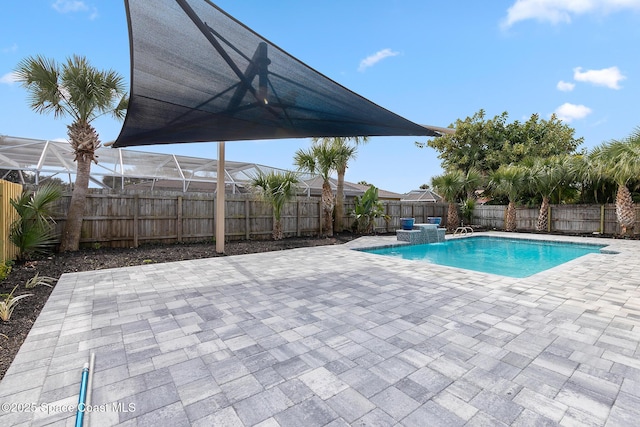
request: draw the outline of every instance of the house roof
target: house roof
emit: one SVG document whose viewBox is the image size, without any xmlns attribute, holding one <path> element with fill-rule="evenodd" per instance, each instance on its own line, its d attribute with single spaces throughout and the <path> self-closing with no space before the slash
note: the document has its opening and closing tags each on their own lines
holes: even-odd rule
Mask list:
<svg viewBox="0 0 640 427">
<path fill-rule="evenodd" d="M 418 190 L 413 190 L 403 195 L 402 196 L 401 201 L 410 201 L 429 202 L 433 203 L 440 202 L 443 200 L 441 196 L 431 190 L 425 189 L 420 189 Z"/>
</svg>

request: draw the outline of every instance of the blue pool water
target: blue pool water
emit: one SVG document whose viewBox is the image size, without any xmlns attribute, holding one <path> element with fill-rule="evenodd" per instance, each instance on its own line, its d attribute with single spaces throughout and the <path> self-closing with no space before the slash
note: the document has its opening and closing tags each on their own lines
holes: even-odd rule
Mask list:
<svg viewBox="0 0 640 427">
<path fill-rule="evenodd" d="M 414 260 L 420 260 L 436 264 L 519 278 L 526 277 L 553 267 L 590 253 L 598 253 L 600 249 L 607 245 L 581 244 L 515 239 L 483 236 L 474 236 L 469 238 L 451 239 L 441 243 L 400 246 L 372 249 L 364 249 L 365 252 Z"/>
</svg>

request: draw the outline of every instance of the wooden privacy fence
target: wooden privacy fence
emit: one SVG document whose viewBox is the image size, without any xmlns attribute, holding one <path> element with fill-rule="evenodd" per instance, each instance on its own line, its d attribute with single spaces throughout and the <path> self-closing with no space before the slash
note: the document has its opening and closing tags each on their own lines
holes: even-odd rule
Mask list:
<svg viewBox="0 0 640 427">
<path fill-rule="evenodd" d="M 614 203 L 605 205 L 551 205 L 549 213 L 549 232 L 557 232 L 571 234 L 585 234 L 590 233 L 617 234 L 621 232 L 616 216 Z M 487 228 L 503 229 L 504 225 L 507 206 L 501 205 L 486 205 L 484 206 L 476 206 L 473 213 L 474 223 Z M 516 215 L 517 230 L 524 231 L 535 231 L 540 208 L 528 208 L 518 207 Z M 635 234 L 640 231 L 640 207 L 636 207 L 636 221 L 634 229 Z"/>
<path fill-rule="evenodd" d="M 4 180 L 0 180 L 0 235 L 2 239 L 0 243 L 0 262 L 15 259 L 18 253 L 18 249 L 9 240 L 10 227 L 13 222 L 18 219 L 18 214 L 11 204 L 9 200 L 18 198 L 22 191 L 22 185 L 9 182 Z"/>
<path fill-rule="evenodd" d="M 173 192 L 117 193 L 91 189 L 86 202 L 80 243 L 114 247 L 135 247 L 145 243 L 169 243 L 202 241 L 215 239 L 215 196 L 210 193 L 177 193 Z M 252 195 L 226 195 L 225 239 L 229 240 L 270 239 L 274 220 L 271 205 Z M 285 237 L 322 235 L 322 211 L 320 197 L 299 197 L 284 206 L 281 217 Z M 394 201 L 383 201 L 385 211 L 391 218 L 388 223 L 382 219 L 376 220 L 376 231 L 392 231 L 400 227 L 400 217 L 416 217 L 416 222 L 426 222 L 428 217 L 439 216 L 446 220 L 447 204 L 417 203 Z M 58 203 L 55 219 L 57 230 L 61 232 L 71 195 L 65 195 Z M 344 223 L 347 229 L 354 220 L 347 214 L 354 208 L 353 199 L 346 199 Z"/>
</svg>

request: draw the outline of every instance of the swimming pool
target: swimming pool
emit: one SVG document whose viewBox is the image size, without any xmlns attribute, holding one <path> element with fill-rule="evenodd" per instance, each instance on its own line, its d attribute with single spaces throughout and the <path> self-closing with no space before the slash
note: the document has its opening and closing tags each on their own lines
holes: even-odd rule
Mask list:
<svg viewBox="0 0 640 427">
<path fill-rule="evenodd" d="M 557 242 L 484 236 L 473 236 L 465 238 L 450 239 L 444 242 L 418 245 L 395 246 L 383 248 L 363 249 L 364 252 L 407 259 L 424 261 L 436 264 L 517 278 L 527 277 L 590 253 L 598 253 L 605 245 Z"/>
</svg>

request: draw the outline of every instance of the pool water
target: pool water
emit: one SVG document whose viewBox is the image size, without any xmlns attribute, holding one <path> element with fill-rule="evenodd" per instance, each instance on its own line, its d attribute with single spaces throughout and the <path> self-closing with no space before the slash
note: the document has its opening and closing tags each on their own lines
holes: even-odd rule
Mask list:
<svg viewBox="0 0 640 427">
<path fill-rule="evenodd" d="M 416 245 L 398 246 L 364 250 L 365 252 L 413 260 L 420 260 L 436 264 L 517 278 L 526 277 L 559 265 L 589 253 L 597 253 L 606 245 L 582 244 L 480 236 L 473 236 L 459 239 L 451 239 L 441 243 L 435 243 Z"/>
</svg>

